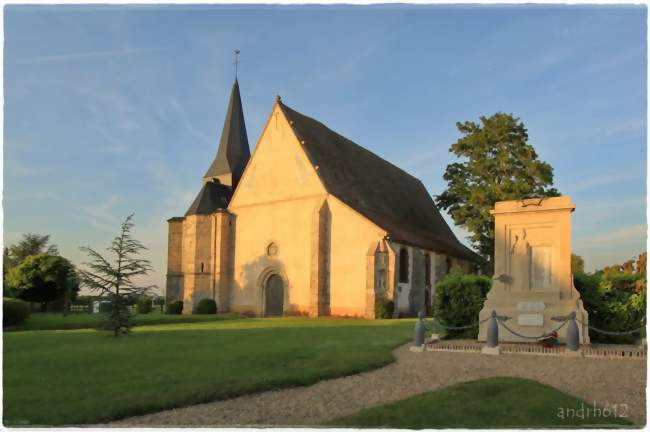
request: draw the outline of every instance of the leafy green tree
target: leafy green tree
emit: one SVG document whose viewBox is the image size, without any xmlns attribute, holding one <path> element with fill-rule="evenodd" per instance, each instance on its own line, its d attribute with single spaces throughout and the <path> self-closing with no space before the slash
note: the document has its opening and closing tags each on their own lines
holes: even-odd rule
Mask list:
<svg viewBox="0 0 650 432">
<path fill-rule="evenodd" d="M 42 304 L 42 310 L 46 310 L 48 302 L 64 298 L 65 304 L 64 311 L 71 296 L 77 293 L 79 289 L 79 282 L 77 273 L 73 265 L 65 258 L 44 253 L 27 256 L 19 265 L 14 267 L 8 272 L 6 280 L 9 288 L 18 298 L 30 302 L 37 302 Z"/>
<path fill-rule="evenodd" d="M 635 260 L 631 259 L 631 260 L 626 261 L 622 264 L 617 264 L 606 266 L 600 271 L 606 275 L 631 274 L 639 273 L 635 267 Z M 639 258 L 641 259 L 641 255 Z M 643 265 L 643 263 L 640 264 Z"/>
<path fill-rule="evenodd" d="M 58 255 L 58 250 L 56 245 L 48 245 L 50 237 L 49 235 L 44 235 L 28 233 L 29 234 L 23 234 L 23 238 L 16 244 L 4 248 L 3 255 L 3 287 L 6 292 L 10 290 L 6 282 L 7 275 L 10 269 L 22 263 L 28 256 L 44 253 L 51 255 Z"/>
<path fill-rule="evenodd" d="M 121 333 L 127 334 L 133 325 L 132 316 L 128 306 L 134 298 L 144 295 L 155 286 L 138 286 L 134 280 L 138 277 L 147 275 L 152 269 L 150 261 L 139 257 L 140 253 L 148 248 L 132 237 L 130 231 L 134 225 L 131 221 L 134 215 L 129 215 L 122 224 L 120 232 L 113 240 L 111 244 L 107 249 L 111 256 L 107 258 L 90 247 L 84 247 L 80 249 L 88 254 L 90 261 L 86 263 L 87 270 L 80 270 L 82 284 L 105 298 L 109 301 L 106 328 L 112 331 L 116 337 Z"/>
<path fill-rule="evenodd" d="M 57 245 L 48 244 L 50 239 L 50 235 L 44 235 L 28 233 L 29 234 L 23 234 L 23 238 L 17 243 L 5 249 L 5 254 L 4 261 L 8 266 L 10 268 L 18 265 L 24 261 L 29 256 L 38 254 L 59 255 Z"/>
<path fill-rule="evenodd" d="M 463 135 L 449 150 L 464 161 L 448 164 L 444 177 L 447 183 L 447 189 L 435 198 L 438 206 L 448 211 L 455 223 L 468 230 L 474 247 L 486 261 L 486 271 L 492 272 L 494 253 L 494 226 L 490 211 L 498 201 L 523 199 L 525 198 L 559 196 L 558 191 L 551 187 L 553 183 L 553 169 L 548 163 L 538 160 L 538 156 L 533 146 L 528 143 L 528 132 L 521 120 L 508 114 L 499 112 L 489 117 L 480 117 L 481 124 L 469 121 L 456 123 L 456 127 Z"/>
<path fill-rule="evenodd" d="M 642 252 L 638 257 L 636 264 L 636 272 L 640 274 L 645 276 L 646 275 L 647 267 L 647 252 Z"/>
<path fill-rule="evenodd" d="M 584 273 L 584 261 L 582 257 L 578 255 L 574 254 L 571 254 L 571 270 L 573 274 L 580 273 Z"/>
</svg>

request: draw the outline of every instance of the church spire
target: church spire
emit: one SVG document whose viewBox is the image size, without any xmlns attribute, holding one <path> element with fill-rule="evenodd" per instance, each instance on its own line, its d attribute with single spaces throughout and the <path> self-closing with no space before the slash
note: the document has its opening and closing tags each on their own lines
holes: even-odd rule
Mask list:
<svg viewBox="0 0 650 432">
<path fill-rule="evenodd" d="M 221 183 L 232 187 L 233 191 L 236 187 L 250 158 L 250 151 L 247 136 L 238 82 L 237 78 L 235 78 L 231 93 L 228 107 L 217 154 L 214 160 L 204 176 L 202 181 L 206 182 L 217 180 Z"/>
</svg>

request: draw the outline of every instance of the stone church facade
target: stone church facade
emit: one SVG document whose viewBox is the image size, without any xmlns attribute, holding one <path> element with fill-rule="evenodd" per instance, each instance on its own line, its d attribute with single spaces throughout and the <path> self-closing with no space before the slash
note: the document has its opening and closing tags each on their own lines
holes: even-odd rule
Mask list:
<svg viewBox="0 0 650 432">
<path fill-rule="evenodd" d="M 238 84 L 235 80 L 216 158 L 204 176 L 201 189 L 185 216 L 169 218 L 167 290 L 167 301 L 183 300 L 185 313 L 190 313 L 202 298 L 213 298 L 221 310 L 261 316 L 293 315 L 374 317 L 376 302 L 382 299 L 394 300 L 396 315 L 412 315 L 430 309 L 434 283 L 454 266 L 470 271 L 477 256 L 458 241 L 438 211 L 423 184 L 417 179 L 313 119 L 294 111 L 277 98 L 251 157 Z"/>
</svg>

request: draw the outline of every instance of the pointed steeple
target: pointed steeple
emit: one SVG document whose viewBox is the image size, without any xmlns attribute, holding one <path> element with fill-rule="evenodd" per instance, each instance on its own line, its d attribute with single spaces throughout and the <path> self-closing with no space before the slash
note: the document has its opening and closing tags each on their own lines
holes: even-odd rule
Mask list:
<svg viewBox="0 0 650 432">
<path fill-rule="evenodd" d="M 225 185 L 231 186 L 233 191 L 236 187 L 250 158 L 250 151 L 247 136 L 238 82 L 235 78 L 232 89 L 226 116 L 216 157 L 207 171 L 203 178 L 204 183 L 216 180 Z"/>
</svg>

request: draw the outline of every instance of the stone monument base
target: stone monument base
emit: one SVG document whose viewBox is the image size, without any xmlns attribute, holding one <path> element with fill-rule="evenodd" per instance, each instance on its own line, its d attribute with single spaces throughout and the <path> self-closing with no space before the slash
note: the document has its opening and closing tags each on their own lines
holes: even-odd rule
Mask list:
<svg viewBox="0 0 650 432">
<path fill-rule="evenodd" d="M 490 292 L 479 315 L 480 321 L 490 317 L 492 310 L 496 311 L 497 315 L 511 317 L 504 324 L 515 332 L 527 336 L 541 336 L 549 333 L 556 329 L 563 322 L 551 320 L 554 316 L 566 316 L 575 310 L 580 336 L 580 344 L 590 344 L 587 325 L 588 325 L 588 316 L 580 299 L 558 299 L 558 293 L 511 293 L 505 298 L 494 294 Z M 536 339 L 529 339 L 517 336 L 513 334 L 499 324 L 498 340 L 504 342 L 513 342 L 536 343 Z M 480 325 L 478 339 L 480 341 L 486 341 L 489 320 Z M 561 344 L 566 342 L 567 323 L 558 331 L 558 340 Z"/>
<path fill-rule="evenodd" d="M 500 354 L 500 350 L 499 346 L 493 347 L 488 347 L 486 346 L 481 349 L 481 353 L 483 354 L 492 355 L 498 355 Z"/>
</svg>

